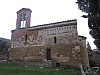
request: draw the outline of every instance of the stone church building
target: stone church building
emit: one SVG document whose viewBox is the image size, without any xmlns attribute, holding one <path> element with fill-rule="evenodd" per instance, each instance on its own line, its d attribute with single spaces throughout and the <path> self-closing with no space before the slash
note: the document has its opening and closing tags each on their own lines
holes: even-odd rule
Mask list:
<svg viewBox="0 0 100 75">
<path fill-rule="evenodd" d="M 58 22 L 47 24 L 32 26 L 32 27 L 30 26 L 31 16 L 31 10 L 27 8 L 23 8 L 18 11 L 17 12 L 17 18 L 16 25 L 16 29 L 11 31 L 12 32 L 11 39 L 12 40 L 11 47 L 9 54 L 9 60 L 13 62 L 19 62 L 17 61 L 27 62 L 31 62 L 37 64 L 41 66 L 59 66 L 57 67 L 68 66 L 79 67 L 79 63 L 81 63 L 86 66 L 89 67 L 88 53 L 86 47 L 86 37 L 78 35 L 77 26 L 77 20 L 70 20 L 66 21 Z"/>
</svg>

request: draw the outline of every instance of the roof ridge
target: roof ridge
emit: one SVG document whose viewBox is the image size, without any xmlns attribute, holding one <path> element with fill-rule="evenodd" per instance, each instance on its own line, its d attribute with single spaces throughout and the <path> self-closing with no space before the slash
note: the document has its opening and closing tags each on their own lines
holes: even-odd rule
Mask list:
<svg viewBox="0 0 100 75">
<path fill-rule="evenodd" d="M 51 23 L 46 24 L 36 25 L 36 28 L 38 26 L 50 25 L 53 24 L 62 23 L 66 22 L 77 21 L 77 19 L 71 19 L 73 20 L 62 21 Z M 35 26 L 31 26 L 34 27 L 35 27 Z"/>
</svg>

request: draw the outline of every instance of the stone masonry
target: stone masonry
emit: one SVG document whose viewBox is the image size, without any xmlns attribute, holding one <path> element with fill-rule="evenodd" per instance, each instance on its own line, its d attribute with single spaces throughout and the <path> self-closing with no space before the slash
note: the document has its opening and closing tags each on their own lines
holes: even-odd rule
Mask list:
<svg viewBox="0 0 100 75">
<path fill-rule="evenodd" d="M 47 24 L 30 27 L 31 13 L 32 11 L 30 9 L 26 8 L 23 8 L 18 11 L 17 12 L 17 16 L 16 29 L 11 31 L 12 33 L 11 39 L 12 41 L 11 48 L 9 54 L 9 60 L 11 61 L 18 62 L 16 61 L 29 62 L 33 62 L 39 63 L 43 66 L 66 66 L 66 65 L 70 66 L 79 67 L 79 63 L 81 63 L 87 67 L 89 67 L 88 52 L 87 54 L 86 43 L 86 37 L 82 36 L 79 36 L 77 30 L 77 20 L 71 20 L 59 22 Z"/>
</svg>

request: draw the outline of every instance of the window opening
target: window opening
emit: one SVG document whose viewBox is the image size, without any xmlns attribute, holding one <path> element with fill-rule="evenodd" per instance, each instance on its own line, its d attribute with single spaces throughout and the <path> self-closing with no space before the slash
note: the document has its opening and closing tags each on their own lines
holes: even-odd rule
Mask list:
<svg viewBox="0 0 100 75">
<path fill-rule="evenodd" d="M 25 42 L 27 42 L 27 35 L 25 35 Z"/>
<path fill-rule="evenodd" d="M 22 13 L 20 17 L 21 23 L 21 28 L 25 27 L 26 21 L 26 14 Z"/>
<path fill-rule="evenodd" d="M 60 67 L 60 63 L 56 63 L 56 67 Z"/>
<path fill-rule="evenodd" d="M 58 38 L 54 37 L 54 43 L 57 43 L 57 39 Z"/>
<path fill-rule="evenodd" d="M 47 56 L 47 60 L 51 60 L 51 51 L 49 47 L 46 51 L 47 55 L 45 56 Z"/>
</svg>

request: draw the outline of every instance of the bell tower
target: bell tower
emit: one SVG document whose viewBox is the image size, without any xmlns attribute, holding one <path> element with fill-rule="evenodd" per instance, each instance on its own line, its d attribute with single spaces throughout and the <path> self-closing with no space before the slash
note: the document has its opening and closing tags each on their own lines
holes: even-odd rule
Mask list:
<svg viewBox="0 0 100 75">
<path fill-rule="evenodd" d="M 16 29 L 22 28 L 26 28 L 26 30 L 29 26 L 30 28 L 31 16 L 31 12 L 33 12 L 29 9 L 27 8 L 23 8 L 18 11 L 17 12 L 17 18 L 16 25 Z"/>
</svg>

